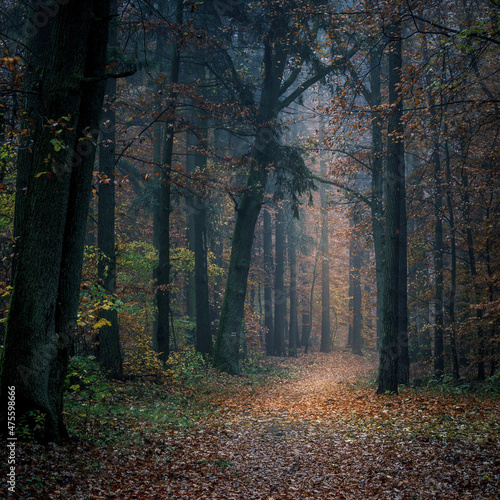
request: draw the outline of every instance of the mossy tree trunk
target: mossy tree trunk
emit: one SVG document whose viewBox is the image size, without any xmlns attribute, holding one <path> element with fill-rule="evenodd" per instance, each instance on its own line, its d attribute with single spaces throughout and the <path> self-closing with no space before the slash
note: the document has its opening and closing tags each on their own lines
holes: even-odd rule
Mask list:
<svg viewBox="0 0 500 500">
<path fill-rule="evenodd" d="M 1 431 L 6 429 L 5 403 L 9 386 L 16 389 L 16 422 L 29 421 L 34 412 L 44 415 L 43 428 L 37 438 L 49 441 L 60 441 L 66 437 L 62 411 L 62 397 L 69 352 L 72 344 L 71 335 L 76 316 L 87 211 L 90 193 L 97 127 L 104 93 L 104 74 L 109 20 L 109 1 L 97 2 L 85 1 L 60 5 L 47 26 L 38 31 L 27 42 L 28 48 L 42 58 L 42 65 L 28 67 L 25 88 L 28 95 L 36 85 L 38 94 L 27 102 L 32 145 L 29 154 L 20 154 L 18 167 L 22 184 L 26 183 L 25 198 L 16 208 L 18 214 L 19 246 L 4 348 L 0 367 Z"/>
</svg>

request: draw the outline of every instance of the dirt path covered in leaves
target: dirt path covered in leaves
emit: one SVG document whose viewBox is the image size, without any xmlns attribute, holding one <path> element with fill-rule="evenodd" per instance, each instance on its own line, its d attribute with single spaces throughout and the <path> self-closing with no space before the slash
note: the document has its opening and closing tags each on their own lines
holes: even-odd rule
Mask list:
<svg viewBox="0 0 500 500">
<path fill-rule="evenodd" d="M 144 405 L 144 418 L 133 408 L 123 414 L 110 412 L 101 416 L 102 424 L 120 426 L 129 439 L 100 444 L 79 442 L 64 447 L 34 448 L 20 450 L 19 479 L 40 478 L 23 491 L 22 498 L 35 498 L 204 499 L 425 499 L 496 499 L 500 497 L 499 401 L 458 394 L 452 396 L 426 390 L 406 390 L 397 396 L 376 396 L 373 388 L 357 382 L 373 373 L 375 361 L 338 350 L 334 354 L 301 356 L 298 360 L 280 360 L 294 372 L 293 378 L 273 379 L 271 384 L 257 385 L 216 374 L 203 393 L 186 397 L 185 412 L 189 413 L 201 398 L 205 407 L 217 405 L 184 428 L 166 423 L 157 426 L 148 405 L 156 405 L 153 399 Z M 127 405 L 138 403 L 122 397 Z"/>
</svg>

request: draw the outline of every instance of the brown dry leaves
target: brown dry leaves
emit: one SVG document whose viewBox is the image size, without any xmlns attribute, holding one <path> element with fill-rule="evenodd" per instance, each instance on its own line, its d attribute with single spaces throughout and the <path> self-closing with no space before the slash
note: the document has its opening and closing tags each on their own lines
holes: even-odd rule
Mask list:
<svg viewBox="0 0 500 500">
<path fill-rule="evenodd" d="M 30 469 L 46 472 L 38 483 L 33 484 L 25 498 L 103 498 L 138 499 L 155 498 L 192 499 L 406 499 L 496 499 L 500 496 L 499 402 L 469 395 L 450 397 L 435 392 L 406 390 L 398 396 L 376 396 L 373 387 L 355 384 L 358 378 L 373 375 L 376 362 L 339 351 L 332 354 L 302 356 L 298 359 L 273 360 L 296 369 L 293 379 L 273 379 L 265 386 L 248 385 L 245 381 L 214 374 L 202 396 L 208 404 L 219 404 L 217 410 L 183 431 L 176 427 L 167 427 L 160 433 L 147 421 L 133 420 L 120 423 L 132 439 L 126 445 L 94 446 L 81 443 L 65 447 L 38 448 L 35 461 L 26 451 L 19 457 L 19 476 L 28 481 Z"/>
</svg>

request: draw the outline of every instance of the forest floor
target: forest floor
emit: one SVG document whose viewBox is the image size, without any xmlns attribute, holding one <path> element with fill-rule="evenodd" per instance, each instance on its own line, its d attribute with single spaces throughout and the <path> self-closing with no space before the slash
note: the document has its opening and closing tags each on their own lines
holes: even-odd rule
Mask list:
<svg viewBox="0 0 500 500">
<path fill-rule="evenodd" d="M 355 356 L 338 348 L 331 354 L 302 354 L 296 359 L 267 359 L 279 367 L 254 369 L 254 375 L 231 377 L 209 370 L 204 378 L 177 387 L 161 382 L 120 382 L 104 387 L 105 395 L 95 392 L 92 399 L 74 397 L 67 402 L 67 419 L 70 429 L 79 434 L 67 445 L 18 445 L 16 451 L 17 480 L 15 498 L 32 499 L 260 499 L 500 499 L 500 401 L 496 398 L 448 388 L 403 388 L 398 396 L 376 395 L 373 380 L 376 367 L 375 356 Z M 6 473 L 2 470 L 1 498 L 7 497 L 5 486 Z"/>
</svg>

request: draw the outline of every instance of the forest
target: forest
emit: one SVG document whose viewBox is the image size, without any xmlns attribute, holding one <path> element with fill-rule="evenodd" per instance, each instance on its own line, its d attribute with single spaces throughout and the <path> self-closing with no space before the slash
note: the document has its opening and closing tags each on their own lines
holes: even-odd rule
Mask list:
<svg viewBox="0 0 500 500">
<path fill-rule="evenodd" d="M 500 3 L 496 0 L 6 0 L 0 4 L 0 389 L 1 497 L 22 499 L 133 498 L 218 499 L 494 499 L 500 497 L 500 97 Z"/>
</svg>

